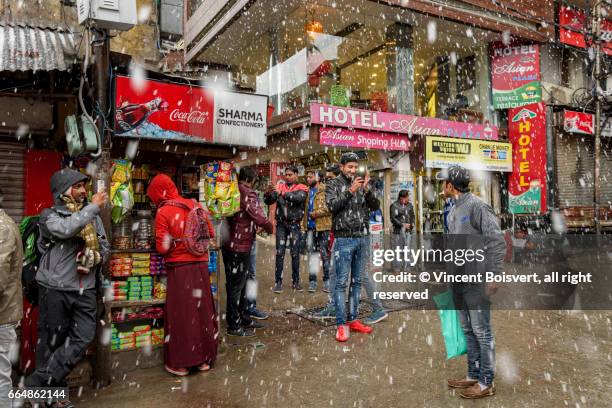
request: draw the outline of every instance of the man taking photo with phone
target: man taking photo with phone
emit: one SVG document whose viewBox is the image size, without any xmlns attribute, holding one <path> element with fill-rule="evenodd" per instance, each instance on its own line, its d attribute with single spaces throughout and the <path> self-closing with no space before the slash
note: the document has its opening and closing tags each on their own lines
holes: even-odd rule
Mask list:
<svg viewBox="0 0 612 408">
<path fill-rule="evenodd" d="M 340 161 L 342 174 L 328 183 L 326 193 L 326 204 L 332 214 L 332 228 L 335 238 L 333 255 L 334 259 L 336 277 L 333 291 L 336 314 L 337 331 L 336 336 L 337 341 L 344 342 L 348 340 L 351 331 L 366 333 L 371 333 L 373 329 L 357 320 L 361 289 L 361 275 L 365 272 L 367 256 L 369 249 L 369 224 L 370 212 L 376 210 L 380 207 L 380 203 L 369 188 L 369 175 L 364 165 L 360 169 L 359 158 L 355 153 L 347 152 L 342 155 Z M 350 274 L 350 294 L 348 315 L 345 309 L 345 293 Z"/>
</svg>

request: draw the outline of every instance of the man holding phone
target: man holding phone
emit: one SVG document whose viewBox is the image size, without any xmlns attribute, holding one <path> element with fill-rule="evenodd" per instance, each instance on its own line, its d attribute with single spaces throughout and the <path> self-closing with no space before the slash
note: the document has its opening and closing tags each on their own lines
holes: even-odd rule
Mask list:
<svg viewBox="0 0 612 408">
<path fill-rule="evenodd" d="M 372 328 L 363 324 L 357 319 L 361 288 L 361 275 L 365 272 L 369 243 L 369 220 L 370 212 L 376 210 L 380 207 L 380 202 L 368 187 L 369 177 L 366 167 L 359 165 L 359 158 L 353 151 L 342 154 L 340 161 L 342 174 L 328 183 L 326 191 L 326 204 L 332 214 L 332 230 L 335 236 L 334 251 L 334 260 L 336 276 L 333 294 L 336 312 L 336 319 L 337 327 L 336 340 L 341 342 L 348 341 L 350 330 L 362 333 L 372 333 Z M 348 316 L 345 312 L 345 292 L 350 273 L 350 295 Z"/>
</svg>

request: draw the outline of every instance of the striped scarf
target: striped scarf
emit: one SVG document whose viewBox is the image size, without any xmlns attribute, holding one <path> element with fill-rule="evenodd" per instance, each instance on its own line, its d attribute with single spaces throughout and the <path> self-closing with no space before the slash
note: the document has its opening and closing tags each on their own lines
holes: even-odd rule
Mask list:
<svg viewBox="0 0 612 408">
<path fill-rule="evenodd" d="M 101 257 L 99 244 L 96 231 L 93 223 L 89 223 L 79 232 L 78 236 L 84 240 L 85 244 L 84 250 L 77 255 L 77 260 L 79 273 L 87 274 L 92 266 L 101 263 L 102 258 Z M 80 211 L 84 205 L 76 202 L 70 195 L 62 195 L 61 197 L 70 211 L 74 213 Z"/>
</svg>

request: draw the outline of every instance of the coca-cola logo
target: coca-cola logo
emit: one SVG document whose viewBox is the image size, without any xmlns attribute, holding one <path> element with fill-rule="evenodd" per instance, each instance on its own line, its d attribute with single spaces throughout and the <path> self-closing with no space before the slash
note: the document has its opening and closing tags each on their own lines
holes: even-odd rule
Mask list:
<svg viewBox="0 0 612 408">
<path fill-rule="evenodd" d="M 195 110 L 187 112 L 178 110 L 180 109 L 175 109 L 170 113 L 169 120 L 177 122 L 182 122 L 198 124 L 204 124 L 209 118 L 209 112 L 204 112 Z"/>
<path fill-rule="evenodd" d="M 525 66 L 519 64 L 515 61 L 507 64 L 499 65 L 494 67 L 494 74 L 524 74 L 529 73 L 535 71 L 535 67 L 533 65 Z"/>
</svg>

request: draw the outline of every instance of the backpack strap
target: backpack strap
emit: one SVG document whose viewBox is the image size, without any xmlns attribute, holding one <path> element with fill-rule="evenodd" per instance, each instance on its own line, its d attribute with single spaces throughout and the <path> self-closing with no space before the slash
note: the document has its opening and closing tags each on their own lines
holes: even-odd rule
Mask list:
<svg viewBox="0 0 612 408">
<path fill-rule="evenodd" d="M 189 206 L 182 202 L 177 200 L 165 200 L 160 203 L 160 208 L 166 206 L 172 206 L 184 209 L 189 211 L 193 208 L 191 208 Z"/>
</svg>

